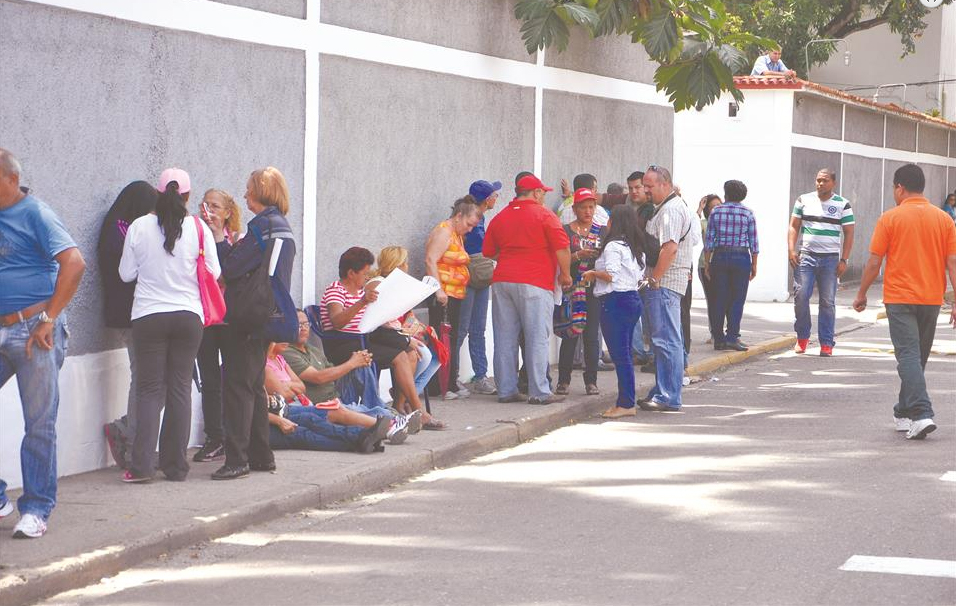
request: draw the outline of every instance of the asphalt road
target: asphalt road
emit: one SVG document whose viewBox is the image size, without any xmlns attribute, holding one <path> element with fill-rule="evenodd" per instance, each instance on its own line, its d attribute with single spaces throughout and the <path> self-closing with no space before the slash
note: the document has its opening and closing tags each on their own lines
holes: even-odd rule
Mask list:
<svg viewBox="0 0 956 606">
<path fill-rule="evenodd" d="M 606 423 L 598 419 L 564 428 L 522 446 L 476 459 L 468 465 L 437 471 L 389 491 L 327 510 L 306 511 L 133 568 L 99 584 L 52 598 L 44 604 L 214 605 L 227 604 L 956 604 L 956 482 L 941 478 L 956 469 L 956 344 L 952 328 L 939 325 L 936 351 L 926 369 L 939 429 L 923 442 L 905 441 L 890 424 L 898 381 L 884 323 L 840 337 L 833 359 L 787 354 L 754 360 L 686 390 L 684 413 L 641 413 L 634 419 Z M 840 570 L 857 562 L 866 570 L 900 567 L 905 573 Z"/>
</svg>

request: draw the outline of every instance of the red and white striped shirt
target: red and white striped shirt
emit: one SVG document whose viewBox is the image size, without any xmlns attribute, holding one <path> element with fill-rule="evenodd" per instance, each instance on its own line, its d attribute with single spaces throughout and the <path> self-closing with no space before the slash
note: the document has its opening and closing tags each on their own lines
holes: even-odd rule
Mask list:
<svg viewBox="0 0 956 606">
<path fill-rule="evenodd" d="M 353 305 L 361 299 L 364 293 L 354 295 L 346 289 L 344 285 L 339 281 L 333 281 L 326 289 L 320 302 L 320 317 L 323 330 L 328 331 L 337 330 L 333 327 L 330 315 L 328 310 L 328 306 L 333 303 L 337 303 L 347 309 Z M 361 307 L 348 324 L 339 330 L 343 332 L 354 333 L 359 334 L 359 324 L 364 314 L 365 307 Z"/>
</svg>

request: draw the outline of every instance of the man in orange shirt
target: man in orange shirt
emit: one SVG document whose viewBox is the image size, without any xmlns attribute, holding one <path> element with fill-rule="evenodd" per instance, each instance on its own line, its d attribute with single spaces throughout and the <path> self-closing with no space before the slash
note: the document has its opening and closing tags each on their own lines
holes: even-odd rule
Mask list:
<svg viewBox="0 0 956 606">
<path fill-rule="evenodd" d="M 861 284 L 853 306 L 857 312 L 864 311 L 867 303 L 866 292 L 879 273 L 885 255 L 887 262 L 884 277 L 884 300 L 901 383 L 898 403 L 893 407 L 897 431 L 906 431 L 906 439 L 923 439 L 936 428 L 924 374 L 946 285 L 945 275 L 948 270 L 951 284 L 956 288 L 956 226 L 944 211 L 932 205 L 922 194 L 925 184 L 924 174 L 918 166 L 908 163 L 896 171 L 893 180 L 896 207 L 884 213 L 878 221 L 870 245 L 870 256 L 864 269 Z M 950 314 L 950 323 L 956 328 L 956 304 Z"/>
</svg>

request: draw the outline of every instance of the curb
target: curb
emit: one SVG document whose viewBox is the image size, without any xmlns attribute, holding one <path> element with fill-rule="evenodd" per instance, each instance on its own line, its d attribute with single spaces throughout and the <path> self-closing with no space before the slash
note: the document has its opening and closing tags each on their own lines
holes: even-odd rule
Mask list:
<svg viewBox="0 0 956 606">
<path fill-rule="evenodd" d="M 782 336 L 757 343 L 749 347 L 747 351 L 735 352 L 727 352 L 712 356 L 698 363 L 689 365 L 684 375 L 699 375 L 711 373 L 724 367 L 739 363 L 756 356 L 792 347 L 796 342 L 796 336 Z"/>
<path fill-rule="evenodd" d="M 17 606 L 34 603 L 56 594 L 90 585 L 143 562 L 173 551 L 238 532 L 245 528 L 305 509 L 322 507 L 382 490 L 437 468 L 453 466 L 490 452 L 514 446 L 602 411 L 608 407 L 608 398 L 598 397 L 551 409 L 542 415 L 498 422 L 497 426 L 454 443 L 431 450 L 420 451 L 392 459 L 378 467 L 362 469 L 323 484 L 310 486 L 236 509 L 226 511 L 202 521 L 191 520 L 183 526 L 151 534 L 123 545 L 101 548 L 79 557 L 70 558 L 42 566 L 25 569 L 0 580 L 0 602 L 6 606 Z"/>
</svg>

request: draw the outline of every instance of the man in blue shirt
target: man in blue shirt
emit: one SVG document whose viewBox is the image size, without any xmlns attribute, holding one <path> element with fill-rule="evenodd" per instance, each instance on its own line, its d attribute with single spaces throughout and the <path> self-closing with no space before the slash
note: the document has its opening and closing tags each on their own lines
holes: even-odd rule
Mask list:
<svg viewBox="0 0 956 606">
<path fill-rule="evenodd" d="M 796 71 L 788 69 L 781 59 L 781 50 L 778 48 L 773 50 L 768 51 L 768 53 L 757 58 L 752 69 L 751 76 L 760 76 L 765 77 L 784 76 L 790 78 L 796 77 Z"/>
<path fill-rule="evenodd" d="M 23 488 L 17 507 L 21 516 L 13 531 L 14 538 L 39 538 L 45 533 L 48 519 L 55 505 L 57 483 L 55 426 L 59 402 L 58 374 L 66 353 L 67 330 L 63 310 L 75 294 L 85 268 L 85 262 L 75 244 L 52 209 L 20 187 L 21 165 L 9 151 L 0 148 L 0 283 L 3 287 L 0 291 L 0 387 L 16 374 L 26 431 L 20 452 Z M 6 483 L 0 478 L 0 518 L 12 514 L 13 506 L 5 496 Z"/>
<path fill-rule="evenodd" d="M 717 331 L 714 337 L 714 349 L 744 351 L 748 349 L 739 339 L 742 314 L 750 281 L 756 276 L 759 249 L 755 219 L 751 210 L 741 204 L 748 192 L 745 184 L 737 180 L 731 180 L 724 183 L 725 202 L 712 210 L 708 221 L 704 248 L 706 265 L 705 274 L 711 281 L 714 289 L 715 319 L 719 324 L 714 327 Z M 724 325 L 726 318 L 726 332 Z"/>
</svg>

